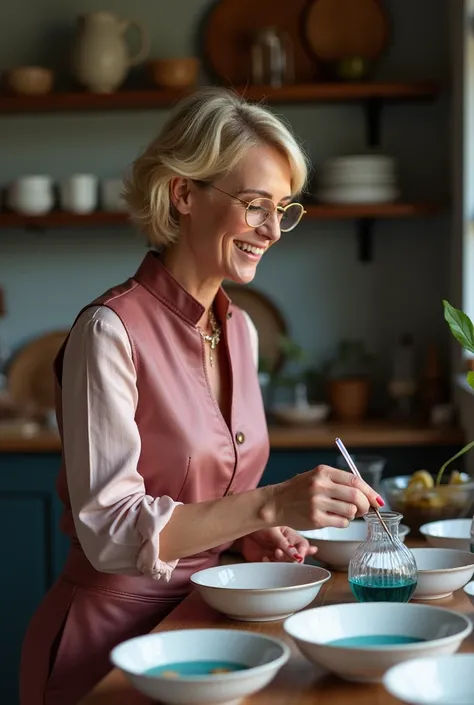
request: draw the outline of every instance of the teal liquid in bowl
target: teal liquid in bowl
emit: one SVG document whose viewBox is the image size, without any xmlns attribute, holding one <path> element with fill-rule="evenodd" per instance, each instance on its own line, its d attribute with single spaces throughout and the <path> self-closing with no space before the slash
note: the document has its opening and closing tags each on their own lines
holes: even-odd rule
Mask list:
<svg viewBox="0 0 474 705">
<path fill-rule="evenodd" d="M 209 661 L 201 661 L 179 662 L 153 667 L 144 671 L 143 675 L 154 677 L 165 677 L 174 678 L 216 675 L 231 672 L 235 672 L 247 669 L 249 666 L 232 662 L 207 660 Z"/>
<path fill-rule="evenodd" d="M 376 602 L 380 601 L 405 603 L 409 601 L 415 592 L 417 581 L 397 578 L 390 579 L 383 575 L 382 577 L 354 578 L 349 581 L 352 592 L 359 602 Z"/>
<path fill-rule="evenodd" d="M 342 638 L 330 641 L 327 645 L 352 648 L 356 647 L 375 648 L 380 646 L 403 645 L 425 642 L 427 639 L 400 635 L 377 635 L 366 635 Z"/>
</svg>

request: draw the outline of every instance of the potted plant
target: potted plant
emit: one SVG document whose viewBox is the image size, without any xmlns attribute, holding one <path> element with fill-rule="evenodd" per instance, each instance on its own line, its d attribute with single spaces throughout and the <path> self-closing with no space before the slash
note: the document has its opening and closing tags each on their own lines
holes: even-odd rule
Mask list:
<svg viewBox="0 0 474 705">
<path fill-rule="evenodd" d="M 474 354 L 474 324 L 466 313 L 454 307 L 447 301 L 443 299 L 444 316 L 452 334 L 462 347 L 466 351 Z M 437 476 L 436 484 L 439 485 L 445 470 L 449 464 L 463 455 L 474 447 L 474 440 L 467 444 L 454 456 L 441 466 Z M 474 390 L 474 371 L 468 370 L 466 377 L 467 381 L 470 387 Z"/>
<path fill-rule="evenodd" d="M 371 372 L 373 368 L 373 358 L 366 350 L 363 342 L 355 340 L 342 340 L 339 346 L 337 356 L 327 368 L 328 388 L 329 401 L 335 415 L 339 420 L 351 422 L 361 421 L 367 414 L 370 398 Z"/>
</svg>

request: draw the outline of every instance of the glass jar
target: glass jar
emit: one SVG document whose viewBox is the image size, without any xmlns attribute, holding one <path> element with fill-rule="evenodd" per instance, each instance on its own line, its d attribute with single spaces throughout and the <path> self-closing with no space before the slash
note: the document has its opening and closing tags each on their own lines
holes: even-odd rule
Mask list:
<svg viewBox="0 0 474 705">
<path fill-rule="evenodd" d="M 376 455 L 363 455 L 357 454 L 351 456 L 363 480 L 369 484 L 372 488 L 378 492 L 380 491 L 380 483 L 387 461 L 384 457 Z M 345 459 L 342 455 L 337 457 L 336 463 L 336 467 L 350 472 Z"/>
<path fill-rule="evenodd" d="M 395 512 L 381 512 L 382 517 L 390 533 L 393 540 L 387 535 L 375 512 L 371 512 L 364 517 L 368 524 L 368 532 L 366 540 L 359 545 L 349 564 L 348 577 L 351 589 L 357 600 L 361 602 L 408 602 L 414 593 L 417 583 L 417 568 L 414 556 L 408 548 L 403 544 L 398 535 L 398 528 L 403 515 Z"/>
</svg>

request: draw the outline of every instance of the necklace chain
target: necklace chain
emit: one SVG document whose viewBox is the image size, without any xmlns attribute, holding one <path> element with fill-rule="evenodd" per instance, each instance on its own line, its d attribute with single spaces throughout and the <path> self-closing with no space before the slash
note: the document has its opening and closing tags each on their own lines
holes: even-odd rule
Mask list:
<svg viewBox="0 0 474 705">
<path fill-rule="evenodd" d="M 199 332 L 201 336 L 204 341 L 210 343 L 209 354 L 209 358 L 210 366 L 213 367 L 214 363 L 213 351 L 215 350 L 220 341 L 221 337 L 221 327 L 217 322 L 211 307 L 209 311 L 209 320 L 212 332 L 209 334 L 205 333 L 202 329 L 198 327 Z"/>
</svg>

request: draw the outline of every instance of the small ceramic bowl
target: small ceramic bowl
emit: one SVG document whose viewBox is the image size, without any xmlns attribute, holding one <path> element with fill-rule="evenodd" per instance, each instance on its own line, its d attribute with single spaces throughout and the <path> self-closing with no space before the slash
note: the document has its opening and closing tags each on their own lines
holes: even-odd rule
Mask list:
<svg viewBox="0 0 474 705">
<path fill-rule="evenodd" d="M 191 580 L 206 603 L 218 611 L 234 619 L 242 621 L 269 621 L 280 620 L 307 606 L 315 599 L 321 587 L 332 575 L 323 568 L 304 564 L 268 562 L 270 563 L 242 563 L 205 569 L 192 575 Z"/>
<path fill-rule="evenodd" d="M 472 518 L 459 519 L 454 519 L 431 522 L 420 526 L 420 532 L 431 546 L 442 548 L 452 548 L 464 551 L 470 551 L 470 531 L 472 522 Z"/>
<path fill-rule="evenodd" d="M 240 700 L 264 688 L 274 677 L 289 658 L 290 650 L 282 641 L 260 634 L 236 630 L 216 629 L 190 629 L 150 634 L 125 641 L 114 648 L 110 655 L 113 665 L 121 670 L 137 690 L 152 699 L 168 705 L 208 705 Z M 231 668 L 229 672 L 211 672 Z M 146 672 L 154 669 L 155 674 Z"/>
<path fill-rule="evenodd" d="M 322 529 L 299 531 L 299 533 L 307 539 L 311 545 L 316 546 L 318 549 L 315 559 L 322 562 L 332 569 L 342 571 L 347 571 L 349 563 L 360 543 L 366 539 L 368 530 L 367 522 L 362 519 L 351 522 L 348 527 L 342 529 L 330 527 Z M 399 526 L 399 537 L 403 543 L 410 530 L 408 527 L 403 524 Z"/>
<path fill-rule="evenodd" d="M 32 66 L 25 66 L 12 69 L 7 73 L 6 77 L 7 85 L 14 93 L 24 95 L 41 95 L 49 93 L 52 89 L 53 85 L 53 72 L 47 68 Z"/>
<path fill-rule="evenodd" d="M 465 638 L 471 633 L 473 626 L 469 618 L 457 612 L 434 606 L 412 603 L 373 603 L 350 603 L 330 605 L 308 610 L 290 617 L 284 622 L 284 630 L 296 643 L 300 650 L 307 659 L 346 680 L 365 682 L 379 682 L 389 668 L 401 662 L 415 658 L 455 653 Z"/>
<path fill-rule="evenodd" d="M 159 87 L 166 88 L 187 88 L 195 85 L 197 81 L 200 63 L 196 57 L 187 57 L 183 58 L 156 59 L 149 62 L 149 69 L 153 80 Z"/>
<path fill-rule="evenodd" d="M 474 654 L 458 654 L 451 656 L 445 656 L 415 659 L 398 665 L 388 670 L 383 679 L 383 683 L 386 689 L 391 695 L 407 705 L 472 705 L 474 701 L 474 680 L 472 676 L 474 669 Z"/>
<path fill-rule="evenodd" d="M 298 405 L 281 404 L 274 406 L 271 410 L 277 421 L 289 425 L 304 425 L 322 423 L 328 416 L 330 409 L 328 405 L 322 404 L 310 404 L 298 406 Z"/>
<path fill-rule="evenodd" d="M 469 552 L 452 549 L 432 548 L 415 548 L 411 549 L 418 567 L 417 586 L 412 599 L 425 600 L 441 599 L 448 597 L 455 591 L 466 585 L 471 579 L 474 573 L 474 555 Z"/>
</svg>

